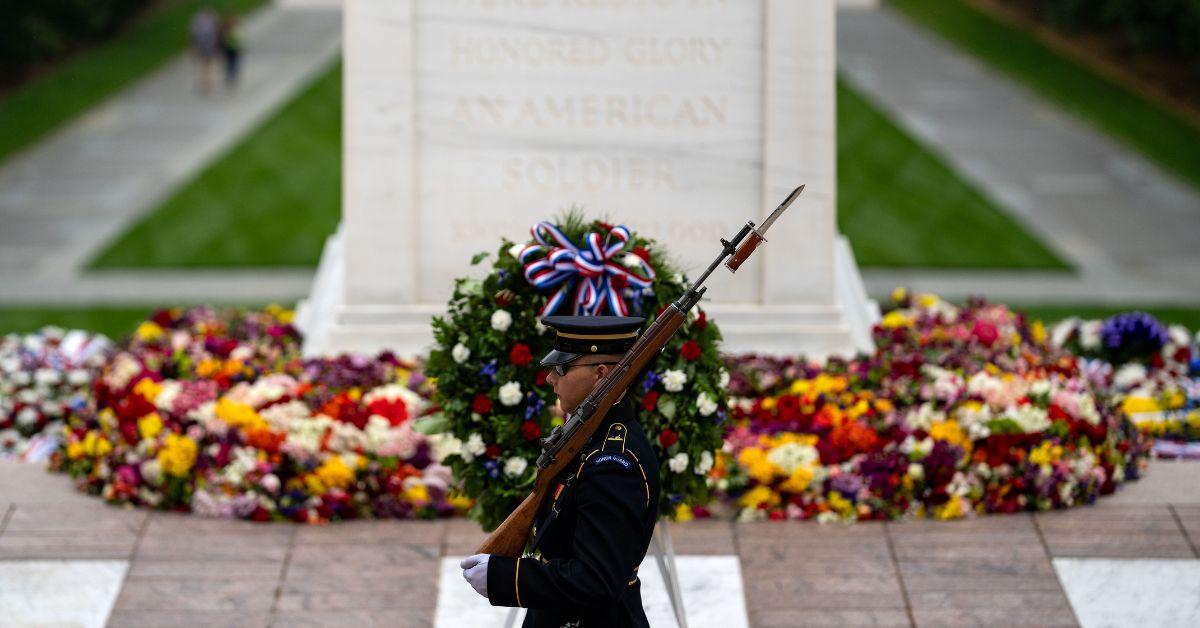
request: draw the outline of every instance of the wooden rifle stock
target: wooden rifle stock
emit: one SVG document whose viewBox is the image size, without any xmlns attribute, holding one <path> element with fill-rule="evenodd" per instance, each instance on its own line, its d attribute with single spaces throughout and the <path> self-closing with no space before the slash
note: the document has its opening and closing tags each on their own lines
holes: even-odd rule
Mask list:
<svg viewBox="0 0 1200 628">
<path fill-rule="evenodd" d="M 666 344 L 685 320 L 685 314 L 673 304 L 664 311 L 638 340 L 617 366 L 598 385 L 592 395 L 599 394 L 594 411 L 584 418 L 579 429 L 573 433 L 547 466 L 538 469 L 533 491 L 480 545 L 475 553 L 519 557 L 523 553 L 541 503 L 549 493 L 554 479 L 581 451 L 610 409 L 662 351 Z M 586 406 L 591 399 L 590 395 L 580 406 Z"/>
</svg>

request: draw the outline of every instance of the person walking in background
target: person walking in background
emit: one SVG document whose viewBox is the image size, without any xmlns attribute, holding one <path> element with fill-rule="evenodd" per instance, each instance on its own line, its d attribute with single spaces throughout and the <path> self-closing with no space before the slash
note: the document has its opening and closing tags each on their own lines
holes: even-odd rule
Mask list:
<svg viewBox="0 0 1200 628">
<path fill-rule="evenodd" d="M 226 14 L 220 25 L 220 44 L 225 63 L 225 81 L 227 88 L 231 89 L 236 86 L 239 74 L 242 49 L 242 36 L 240 24 L 236 14 L 231 12 Z"/>
<path fill-rule="evenodd" d="M 217 13 L 210 7 L 206 6 L 198 11 L 193 17 L 189 26 L 189 32 L 198 70 L 197 81 L 197 90 L 203 92 L 207 92 L 212 88 L 220 41 L 221 25 Z"/>
</svg>

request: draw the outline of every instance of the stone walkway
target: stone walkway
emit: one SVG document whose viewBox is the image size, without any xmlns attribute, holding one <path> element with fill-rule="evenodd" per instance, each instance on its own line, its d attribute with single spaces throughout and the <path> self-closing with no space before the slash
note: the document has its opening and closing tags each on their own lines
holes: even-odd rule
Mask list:
<svg viewBox="0 0 1200 628">
<path fill-rule="evenodd" d="M 679 555 L 733 555 L 739 559 L 750 625 L 761 627 L 856 625 L 920 626 L 1015 625 L 1076 625 L 1076 616 L 1056 574 L 1054 558 L 1185 559 L 1174 564 L 1195 566 L 1200 554 L 1200 463 L 1153 462 L 1147 478 L 1092 506 L 1051 513 L 996 516 L 945 523 L 922 521 L 844 526 L 795 523 L 738 524 L 720 519 L 672 525 L 675 550 Z M 28 560 L 122 560 L 130 565 L 110 618 L 110 626 L 186 626 L 351 625 L 432 626 L 440 557 L 470 554 L 482 536 L 473 524 L 460 520 L 429 522 L 356 522 L 317 527 L 277 524 L 263 525 L 110 507 L 73 491 L 69 479 L 30 465 L 0 460 L 0 575 Z"/>
<path fill-rule="evenodd" d="M 1197 302 L 1200 288 L 1200 195 L 1161 169 L 962 52 L 914 25 L 887 6 L 868 10 L 845 10 L 838 12 L 838 64 L 842 75 L 900 125 L 1001 206 L 1079 271 L 1078 277 L 1060 273 L 1009 273 L 868 271 L 864 275 L 872 294 L 884 294 L 898 284 L 957 298 L 976 292 L 999 300 L 1140 303 Z"/>
<path fill-rule="evenodd" d="M 308 291 L 312 272 L 110 272 L 82 274 L 82 268 L 99 250 L 267 117 L 334 60 L 341 50 L 341 13 L 336 7 L 268 7 L 254 14 L 245 24 L 246 54 L 241 84 L 236 90 L 197 94 L 192 60 L 184 54 L 0 166 L 0 302 L 13 303 L 168 301 L 202 299 L 233 301 L 246 298 L 289 300 Z"/>
</svg>

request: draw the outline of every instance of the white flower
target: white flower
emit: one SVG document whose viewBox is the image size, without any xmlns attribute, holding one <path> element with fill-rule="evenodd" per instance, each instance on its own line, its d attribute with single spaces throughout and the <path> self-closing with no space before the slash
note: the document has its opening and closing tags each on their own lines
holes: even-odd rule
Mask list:
<svg viewBox="0 0 1200 628">
<path fill-rule="evenodd" d="M 1061 321 L 1055 325 L 1051 333 L 1051 344 L 1060 347 L 1064 346 L 1067 341 L 1075 330 L 1077 325 L 1081 321 L 1076 317 L 1072 317 Z"/>
<path fill-rule="evenodd" d="M 924 474 L 923 466 L 917 463 L 910 463 L 907 470 L 907 475 L 915 480 L 919 480 L 923 478 Z"/>
<path fill-rule="evenodd" d="M 681 473 L 687 470 L 689 462 L 688 455 L 684 452 L 680 452 L 671 458 L 668 463 L 670 470 L 675 473 Z"/>
<path fill-rule="evenodd" d="M 521 252 L 525 249 L 526 245 L 522 243 L 516 243 L 508 249 L 508 254 L 513 257 L 519 259 Z"/>
<path fill-rule="evenodd" d="M 74 386 L 78 386 L 86 384 L 90 381 L 91 377 L 88 371 L 84 369 L 73 369 L 67 372 L 67 377 L 68 383 Z"/>
<path fill-rule="evenodd" d="M 1103 324 L 1101 321 L 1087 321 L 1082 324 L 1080 328 L 1080 343 L 1083 349 L 1088 350 L 1099 350 L 1101 342 L 1101 331 Z"/>
<path fill-rule="evenodd" d="M 480 456 L 486 452 L 486 446 L 481 436 L 477 433 L 471 433 L 466 442 L 462 444 L 462 448 L 459 455 L 468 463 L 474 460 L 475 456 Z"/>
<path fill-rule="evenodd" d="M 707 393 L 701 392 L 697 398 L 697 406 L 698 410 L 702 416 L 711 416 L 716 410 L 718 404 Z"/>
<path fill-rule="evenodd" d="M 45 368 L 40 368 L 35 373 L 35 380 L 38 384 L 53 385 L 57 384 L 61 379 L 60 373 L 53 369 Z"/>
<path fill-rule="evenodd" d="M 1130 363 L 1121 367 L 1115 374 L 1113 380 L 1114 387 L 1121 390 L 1129 389 L 1145 380 L 1147 376 L 1147 369 L 1142 365 L 1138 363 Z"/>
<path fill-rule="evenodd" d="M 702 476 L 707 474 L 712 468 L 714 461 L 712 453 L 708 451 L 705 451 L 701 453 L 699 460 L 694 469 L 695 473 Z"/>
<path fill-rule="evenodd" d="M 719 377 L 718 386 L 723 389 L 727 388 L 730 381 L 730 375 L 726 370 L 722 369 L 719 372 Z"/>
<path fill-rule="evenodd" d="M 665 390 L 669 392 L 677 392 L 682 390 L 684 385 L 687 381 L 687 376 L 682 370 L 666 370 L 662 376 L 662 380 Z"/>
<path fill-rule="evenodd" d="M 785 473 L 790 474 L 798 468 L 803 467 L 814 467 L 819 461 L 819 454 L 815 447 L 796 443 L 787 443 L 771 450 L 767 456 L 768 460 L 783 469 Z"/>
<path fill-rule="evenodd" d="M 511 381 L 501 386 L 499 393 L 499 398 L 502 404 L 506 406 L 516 406 L 522 399 L 523 395 L 520 387 L 520 383 L 515 381 Z"/>
<path fill-rule="evenodd" d="M 512 323 L 512 315 L 505 310 L 496 310 L 492 315 L 490 321 L 492 328 L 497 331 L 503 332 L 508 330 Z"/>
<path fill-rule="evenodd" d="M 16 418 L 16 423 L 23 427 L 31 426 L 37 423 L 39 416 L 38 412 L 31 407 L 24 407 L 18 414 Z"/>
<path fill-rule="evenodd" d="M 543 334 L 547 329 L 540 319 L 535 320 L 535 329 L 539 335 Z"/>
<path fill-rule="evenodd" d="M 1040 432 L 1048 429 L 1051 425 L 1048 416 L 1048 411 L 1031 405 L 1020 405 L 1022 406 L 1009 407 L 1006 415 L 1019 425 L 1022 429 L 1023 433 L 1030 434 Z"/>
<path fill-rule="evenodd" d="M 152 486 L 158 486 L 162 484 L 163 480 L 163 473 L 159 462 L 156 457 L 145 461 L 140 464 L 140 474 L 145 481 Z"/>
<path fill-rule="evenodd" d="M 628 268 L 633 269 L 637 269 L 641 267 L 642 261 L 640 257 L 631 253 L 627 253 L 621 260 L 622 264 Z"/>
<path fill-rule="evenodd" d="M 268 473 L 261 478 L 260 483 L 262 487 L 270 493 L 274 493 L 278 491 L 281 485 L 279 478 L 274 474 Z"/>
<path fill-rule="evenodd" d="M 451 355 L 454 361 L 459 364 L 463 364 L 471 356 L 471 350 L 461 343 L 458 343 L 452 348 Z"/>
<path fill-rule="evenodd" d="M 1189 333 L 1186 327 L 1179 325 L 1171 325 L 1168 329 L 1168 331 L 1171 342 L 1177 345 L 1185 346 L 1189 344 Z"/>
<path fill-rule="evenodd" d="M 527 467 L 527 462 L 525 459 L 517 457 L 511 457 L 505 462 L 504 469 L 504 473 L 509 476 L 516 477 L 522 475 L 525 471 Z"/>
</svg>

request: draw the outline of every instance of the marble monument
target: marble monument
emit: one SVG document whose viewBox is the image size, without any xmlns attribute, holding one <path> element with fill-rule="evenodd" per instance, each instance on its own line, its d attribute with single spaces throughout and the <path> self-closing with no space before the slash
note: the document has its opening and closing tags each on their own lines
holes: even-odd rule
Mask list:
<svg viewBox="0 0 1200 628">
<path fill-rule="evenodd" d="M 806 184 L 806 191 L 769 233 L 769 242 L 734 276 L 719 270 L 703 305 L 723 329 L 727 350 L 825 355 L 867 348 L 878 307 L 867 298 L 849 246 L 836 231 L 834 0 L 345 0 L 343 217 L 337 233 L 327 242 L 311 296 L 299 306 L 298 318 L 310 355 L 347 351 L 418 353 L 430 344 L 429 318 L 442 311 L 456 277 L 469 274 L 472 254 L 496 250 L 501 236 L 524 242 L 532 225 L 574 206 L 661 240 L 692 273 L 702 269 L 718 251 L 718 238 L 731 235 L 748 220 L 759 221 L 797 185 Z"/>
</svg>

